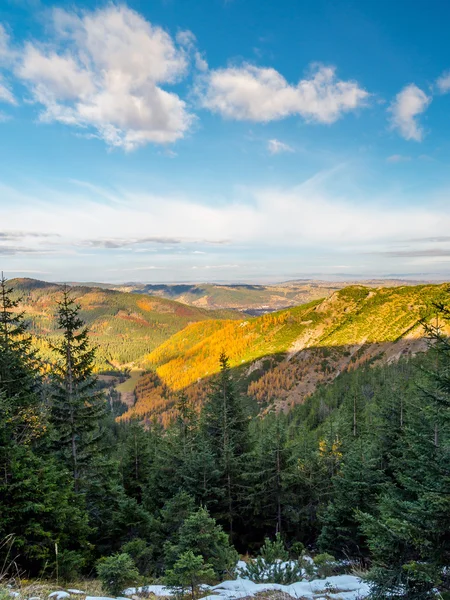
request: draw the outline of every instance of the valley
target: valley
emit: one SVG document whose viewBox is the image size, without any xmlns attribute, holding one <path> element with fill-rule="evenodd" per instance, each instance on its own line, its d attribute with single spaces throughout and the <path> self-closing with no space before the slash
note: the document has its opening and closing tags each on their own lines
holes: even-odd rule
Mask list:
<svg viewBox="0 0 450 600">
<path fill-rule="evenodd" d="M 187 305 L 171 300 L 144 295 L 79 285 L 70 287 L 71 295 L 81 307 L 81 316 L 90 330 L 90 336 L 97 349 L 95 368 L 97 372 L 121 369 L 127 366 L 138 368 L 142 360 L 153 350 L 181 329 L 198 321 L 224 319 L 238 319 L 239 315 L 232 311 L 223 310 L 213 311 Z M 58 334 L 56 328 L 56 318 L 57 302 L 61 300 L 64 286 L 31 279 L 15 279 L 10 281 L 16 298 L 20 298 L 19 310 L 23 311 L 41 353 L 45 356 L 49 354 L 49 344 Z"/>
<path fill-rule="evenodd" d="M 303 304 L 253 317 L 231 309 L 209 310 L 146 294 L 83 286 L 69 288 L 36 280 L 12 280 L 1 280 L 0 431 L 7 468 L 0 484 L 9 494 L 0 494 L 6 532 L 14 527 L 20 534 L 6 534 L 3 544 L 6 561 L 12 549 L 33 578 L 44 573 L 46 594 L 60 600 L 94 589 L 99 599 L 128 596 L 142 600 L 152 594 L 166 597 L 186 586 L 185 570 L 196 579 L 190 586 L 192 600 L 207 594 L 222 600 L 245 594 L 283 592 L 287 598 L 353 598 L 392 597 L 390 581 L 378 583 L 376 565 L 386 558 L 395 567 L 398 555 L 385 531 L 395 527 L 398 544 L 411 548 L 411 536 L 429 535 L 428 514 L 439 520 L 447 498 L 446 483 L 448 420 L 449 284 L 427 284 L 384 287 L 349 285 Z M 19 597 L 30 600 L 38 583 L 21 579 Z M 448 562 L 438 554 L 433 582 L 440 584 Z M 421 577 L 421 565 L 403 584 L 407 597 Z M 9 589 L 19 589 L 7 567 Z M 37 488 L 43 498 L 29 502 Z"/>
<path fill-rule="evenodd" d="M 182 390 L 197 404 L 204 395 L 208 380 L 219 370 L 219 354 L 226 351 L 234 377 L 242 393 L 259 413 L 273 408 L 287 410 L 301 403 L 321 385 L 329 384 L 341 373 L 366 364 L 385 364 L 428 349 L 421 322 L 434 318 L 433 304 L 445 297 L 448 284 L 374 289 L 362 286 L 351 286 L 335 292 L 326 298 L 292 308 L 255 318 L 238 321 L 210 321 L 190 325 L 170 338 L 147 356 L 145 363 L 150 372 L 143 375 L 136 390 L 137 400 L 136 405 L 120 418 L 125 419 L 133 415 L 148 418 L 157 416 L 166 423 L 170 420 L 176 400 L 176 394 Z"/>
<path fill-rule="evenodd" d="M 89 328 L 92 341 L 97 345 L 96 369 L 105 387 L 113 390 L 126 407 L 119 419 L 126 420 L 136 416 L 147 420 L 155 418 L 167 426 L 173 416 L 179 393 L 183 392 L 199 408 L 210 380 L 219 371 L 219 354 L 226 351 L 238 389 L 254 414 L 274 409 L 286 411 L 303 402 L 320 386 L 329 384 L 340 374 L 366 364 L 386 364 L 427 349 L 421 321 L 433 318 L 433 305 L 446 295 L 447 284 L 402 285 L 398 280 L 390 287 L 376 287 L 373 281 L 368 285 L 351 285 L 342 288 L 340 284 L 308 285 L 308 293 L 325 295 L 296 306 L 254 317 L 229 309 L 206 309 L 134 290 L 123 291 L 101 288 L 74 286 L 70 288 L 71 295 L 81 306 L 81 313 Z M 12 280 L 14 292 L 22 297 L 20 308 L 30 322 L 36 346 L 45 357 L 51 340 L 57 336 L 54 318 L 56 303 L 61 293 L 61 286 L 34 280 Z M 245 286 L 245 294 L 255 294 L 254 286 Z"/>
</svg>

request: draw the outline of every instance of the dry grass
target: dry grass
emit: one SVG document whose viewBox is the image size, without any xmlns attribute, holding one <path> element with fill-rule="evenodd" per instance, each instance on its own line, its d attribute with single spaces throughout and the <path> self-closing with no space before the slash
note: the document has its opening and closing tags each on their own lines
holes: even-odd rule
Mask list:
<svg viewBox="0 0 450 600">
<path fill-rule="evenodd" d="M 26 600 L 32 598 L 47 599 L 52 592 L 59 591 L 67 591 L 71 589 L 83 591 L 83 594 L 70 594 L 70 600 L 85 600 L 86 596 L 108 596 L 102 588 L 100 581 L 93 579 L 85 579 L 63 585 L 54 581 L 37 579 L 29 580 L 21 578 L 10 578 L 0 583 L 0 590 L 8 588 L 12 592 L 18 592 L 20 599 Z"/>
</svg>

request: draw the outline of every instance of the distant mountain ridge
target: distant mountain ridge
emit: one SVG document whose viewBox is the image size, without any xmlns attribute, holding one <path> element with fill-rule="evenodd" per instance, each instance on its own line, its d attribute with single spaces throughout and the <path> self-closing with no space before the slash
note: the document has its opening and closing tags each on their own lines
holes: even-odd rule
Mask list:
<svg viewBox="0 0 450 600">
<path fill-rule="evenodd" d="M 149 284 L 131 283 L 121 285 L 107 284 L 99 284 L 100 287 L 135 293 L 145 293 L 150 295 L 179 301 L 185 304 L 201 308 L 218 309 L 231 309 L 246 312 L 253 315 L 257 315 L 303 304 L 315 299 L 322 298 L 338 290 L 356 283 L 352 281 L 325 281 L 307 279 L 288 281 L 283 283 L 267 285 L 236 283 L 232 284 L 204 283 Z M 379 280 L 372 279 L 365 281 L 361 281 L 356 284 L 368 287 L 393 287 L 422 284 L 426 282 L 403 281 L 398 279 L 386 280 Z"/>
</svg>

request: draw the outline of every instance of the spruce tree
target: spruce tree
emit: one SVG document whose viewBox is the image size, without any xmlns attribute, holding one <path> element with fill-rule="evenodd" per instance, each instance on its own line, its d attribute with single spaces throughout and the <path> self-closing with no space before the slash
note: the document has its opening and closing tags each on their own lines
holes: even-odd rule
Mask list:
<svg viewBox="0 0 450 600">
<path fill-rule="evenodd" d="M 71 483 L 64 470 L 47 452 L 49 431 L 44 402 L 44 386 L 40 371 L 40 366 L 29 335 L 23 313 L 18 310 L 20 301 L 13 298 L 13 292 L 2 275 L 0 282 L 0 516 L 0 541 L 9 536 L 12 541 L 11 551 L 8 556 L 8 545 L 0 544 L 0 561 L 7 569 L 9 560 L 14 559 L 17 567 L 33 574 L 37 573 L 46 565 L 51 571 L 55 565 L 55 542 L 59 545 L 62 564 L 70 554 L 72 566 L 82 567 L 85 558 L 80 549 L 85 548 L 88 531 L 86 516 L 75 500 Z"/>
<path fill-rule="evenodd" d="M 205 508 L 200 508 L 191 514 L 183 521 L 175 537 L 165 544 L 165 551 L 166 565 L 170 567 L 174 564 L 179 556 L 188 551 L 193 551 L 195 555 L 200 555 L 211 565 L 217 577 L 223 576 L 224 573 L 232 573 L 240 556 L 229 542 L 228 537 L 221 527 L 209 514 Z"/>
<path fill-rule="evenodd" d="M 135 418 L 128 423 L 121 424 L 121 432 L 123 440 L 120 446 L 120 453 L 119 457 L 122 480 L 126 494 L 131 497 L 136 499 L 138 503 L 142 503 L 149 481 L 152 466 L 151 451 L 151 433 L 145 430 L 143 422 Z"/>
<path fill-rule="evenodd" d="M 322 527 L 318 540 L 318 546 L 323 551 L 330 552 L 335 555 L 363 558 L 367 556 L 367 546 L 356 515 L 356 511 L 367 511 L 371 512 L 375 509 L 378 497 L 383 490 L 383 485 L 385 477 L 380 465 L 378 450 L 368 435 L 356 440 L 346 452 L 339 469 L 332 479 L 333 487 L 331 494 L 331 500 L 319 516 Z"/>
<path fill-rule="evenodd" d="M 200 427 L 198 415 L 183 392 L 179 397 L 177 404 L 177 416 L 167 432 L 165 438 L 170 447 L 170 462 L 173 467 L 174 478 L 178 488 L 186 491 L 195 499 L 196 503 L 211 509 L 215 507 L 217 498 L 221 497 L 220 482 L 220 470 L 215 452 L 208 436 Z"/>
<path fill-rule="evenodd" d="M 220 357 L 220 372 L 218 377 L 213 383 L 202 413 L 203 430 L 215 455 L 220 476 L 220 486 L 222 490 L 222 498 L 218 498 L 217 516 L 225 525 L 229 533 L 233 536 L 234 522 L 239 512 L 239 503 L 242 493 L 242 476 L 244 464 L 244 454 L 247 450 L 248 440 L 248 422 L 244 414 L 240 398 L 236 392 L 232 378 L 227 356 L 223 352 Z"/>
<path fill-rule="evenodd" d="M 361 513 L 360 519 L 372 553 L 373 567 L 370 576 L 374 585 L 373 595 L 376 599 L 386 597 L 424 600 L 435 596 L 435 588 L 441 584 L 450 558 L 450 341 L 438 324 L 425 326 L 432 343 L 429 354 L 431 366 L 426 373 L 426 383 L 420 385 L 414 403 L 410 401 L 407 405 L 402 436 L 398 440 L 398 449 L 393 459 L 394 481 L 382 496 L 375 513 Z M 437 307 L 440 317 L 449 320 L 450 315 L 445 306 L 441 305 Z"/>
<path fill-rule="evenodd" d="M 57 357 L 52 374 L 53 388 L 51 410 L 51 419 L 57 434 L 57 449 L 72 472 L 75 490 L 80 490 L 80 485 L 89 462 L 98 450 L 100 434 L 99 422 L 105 415 L 105 401 L 102 393 L 98 391 L 96 378 L 93 373 L 93 363 L 95 356 L 95 348 L 91 347 L 88 337 L 88 330 L 80 316 L 80 308 L 70 296 L 68 289 L 64 287 L 62 299 L 58 304 L 58 325 L 62 333 L 61 340 L 51 345 Z"/>
<path fill-rule="evenodd" d="M 257 421 L 252 432 L 252 448 L 246 468 L 245 478 L 246 496 L 248 503 L 246 512 L 255 528 L 263 533 L 263 536 L 284 532 L 284 510 L 285 496 L 284 477 L 289 459 L 289 451 L 287 447 L 287 424 L 284 415 L 269 414 L 264 418 Z"/>
<path fill-rule="evenodd" d="M 14 435 L 20 435 L 24 433 L 24 427 L 30 434 L 32 426 L 37 426 L 37 413 L 42 407 L 42 380 L 39 373 L 39 364 L 36 352 L 32 346 L 32 340 L 27 330 L 27 324 L 24 318 L 24 313 L 20 311 L 20 298 L 13 298 L 14 290 L 8 286 L 7 281 L 2 272 L 0 280 L 0 391 L 4 392 L 7 401 L 14 404 L 14 410 L 21 415 L 21 425 L 16 418 L 17 429 Z"/>
</svg>

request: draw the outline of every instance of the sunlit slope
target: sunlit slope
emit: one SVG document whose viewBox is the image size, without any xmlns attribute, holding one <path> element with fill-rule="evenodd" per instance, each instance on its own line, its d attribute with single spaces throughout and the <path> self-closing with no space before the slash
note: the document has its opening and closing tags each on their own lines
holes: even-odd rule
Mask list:
<svg viewBox="0 0 450 600">
<path fill-rule="evenodd" d="M 239 322 L 229 321 L 192 324 L 166 341 L 149 355 L 148 363 L 171 390 L 179 390 L 218 371 L 218 355 L 223 350 L 228 354 L 232 367 L 240 367 L 266 357 L 276 357 L 276 363 L 284 361 L 289 362 L 299 353 L 307 349 L 327 348 L 347 356 L 351 355 L 355 346 L 388 343 L 392 344 L 408 336 L 420 336 L 420 320 L 433 314 L 432 304 L 445 297 L 446 284 L 374 289 L 361 286 L 352 286 L 336 292 L 326 299 L 252 319 L 243 320 Z"/>
<path fill-rule="evenodd" d="M 71 295 L 81 307 L 81 317 L 88 324 L 93 342 L 98 346 L 97 357 L 97 369 L 106 368 L 111 365 L 120 365 L 138 362 L 150 352 L 180 330 L 195 322 L 221 318 L 239 318 L 235 313 L 227 311 L 213 311 L 184 305 L 178 302 L 139 294 L 81 286 L 69 288 Z M 58 335 L 56 319 L 57 302 L 61 299 L 62 286 L 30 279 L 16 279 L 9 282 L 14 289 L 17 296 L 22 298 L 20 309 L 24 311 L 37 344 L 45 355 L 48 345 L 46 341 Z"/>
</svg>

